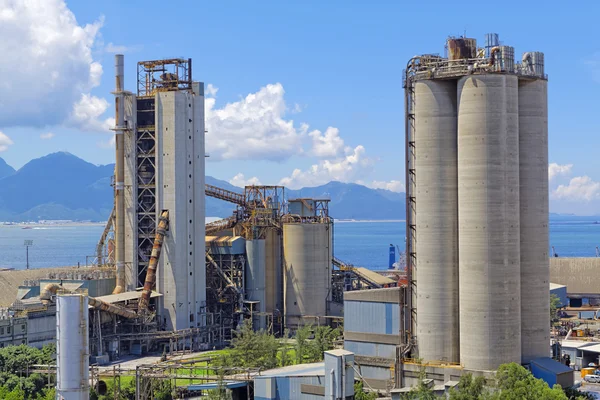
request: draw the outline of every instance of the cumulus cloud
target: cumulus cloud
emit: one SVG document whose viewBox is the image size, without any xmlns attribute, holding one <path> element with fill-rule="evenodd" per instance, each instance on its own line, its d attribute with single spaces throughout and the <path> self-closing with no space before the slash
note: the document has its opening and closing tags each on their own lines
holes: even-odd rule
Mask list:
<svg viewBox="0 0 600 400">
<path fill-rule="evenodd" d="M 365 148 L 360 145 L 353 149 L 347 149 L 344 157 L 333 160 L 325 160 L 313 165 L 308 169 L 304 171 L 296 168 L 291 175 L 280 180 L 279 184 L 294 189 L 309 186 L 315 186 L 327 183 L 331 181 L 350 182 L 355 182 L 361 180 L 371 172 L 374 161 L 365 156 Z"/>
<path fill-rule="evenodd" d="M 71 115 L 68 120 L 68 124 L 78 127 L 83 130 L 98 132 L 108 132 L 115 124 L 114 116 L 104 119 L 99 118 L 105 113 L 109 106 L 108 100 L 87 94 L 83 94 L 79 100 L 79 101 L 73 104 L 73 109 Z"/>
<path fill-rule="evenodd" d="M 130 49 L 129 47 L 122 45 L 116 45 L 111 42 L 104 47 L 104 50 L 108 53 L 119 54 L 123 54 L 129 51 Z"/>
<path fill-rule="evenodd" d="M 99 85 L 103 67 L 92 58 L 92 50 L 100 29 L 103 23 L 102 19 L 88 25 L 79 25 L 75 17 L 63 0 L 32 0 L 24 1 L 0 0 L 0 35 L 3 39 L 0 43 L 0 76 L 4 77 L 0 83 L 0 126 L 33 126 L 37 127 L 64 124 L 89 130 L 99 128 L 98 124 L 72 114 L 78 112 L 77 105 L 86 96 L 90 97 L 90 90 Z"/>
<path fill-rule="evenodd" d="M 206 88 L 205 90 L 205 94 L 206 96 L 215 97 L 219 89 L 213 85 L 209 83 Z"/>
<path fill-rule="evenodd" d="M 344 141 L 339 135 L 339 130 L 336 128 L 330 127 L 323 133 L 317 129 L 309 133 L 310 138 L 312 139 L 312 144 L 311 155 L 322 158 L 338 157 L 343 151 L 344 147 Z"/>
<path fill-rule="evenodd" d="M 47 132 L 40 135 L 40 138 L 44 140 L 48 140 L 54 138 L 55 136 L 55 134 L 51 132 Z"/>
<path fill-rule="evenodd" d="M 211 97 L 206 98 L 206 123 L 208 131 L 206 135 L 206 142 L 207 150 L 211 155 L 211 160 L 242 159 L 259 159 L 275 161 L 281 161 L 302 152 L 302 137 L 305 133 L 302 127 L 296 128 L 293 121 L 284 119 L 286 107 L 284 99 L 284 90 L 282 84 L 268 84 L 257 92 L 250 94 L 236 102 L 230 103 L 221 108 L 215 108 L 215 99 Z M 212 87 L 211 92 L 216 94 L 216 88 Z"/>
<path fill-rule="evenodd" d="M 6 151 L 7 150 L 9 146 L 13 144 L 13 141 L 7 135 L 0 131 L 0 152 Z"/>
<path fill-rule="evenodd" d="M 403 183 L 399 181 L 395 180 L 390 180 L 392 181 L 372 181 L 371 184 L 367 184 L 368 187 L 375 189 L 383 189 L 391 191 L 400 193 L 405 191 L 405 187 Z"/>
<path fill-rule="evenodd" d="M 584 201 L 588 202 L 593 200 L 600 199 L 600 182 L 596 182 L 587 176 L 581 176 L 579 177 L 575 177 L 571 179 L 568 185 L 559 185 L 553 193 L 553 197 L 560 199 L 563 199 L 575 201 Z"/>
<path fill-rule="evenodd" d="M 251 177 L 253 178 L 246 179 L 243 173 L 237 173 L 233 178 L 229 180 L 229 183 L 235 186 L 239 187 L 243 187 L 253 185 L 261 185 L 261 184 L 260 180 L 256 177 Z"/>
<path fill-rule="evenodd" d="M 564 176 L 570 174 L 571 170 L 572 170 L 573 164 L 565 164 L 561 165 L 556 163 L 550 163 L 548 168 L 549 180 L 551 180 L 556 177 L 559 176 Z"/>
</svg>

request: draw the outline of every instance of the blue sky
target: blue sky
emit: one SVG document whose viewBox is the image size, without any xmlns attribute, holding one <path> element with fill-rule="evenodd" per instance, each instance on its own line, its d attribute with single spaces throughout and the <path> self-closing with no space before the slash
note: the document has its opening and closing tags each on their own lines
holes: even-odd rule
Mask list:
<svg viewBox="0 0 600 400">
<path fill-rule="evenodd" d="M 194 78 L 212 86 L 213 99 L 207 101 L 209 112 L 207 146 L 212 156 L 207 164 L 207 174 L 233 182 L 285 183 L 291 186 L 314 185 L 337 179 L 400 191 L 404 182 L 403 153 L 403 95 L 400 76 L 408 58 L 419 53 L 443 53 L 446 36 L 466 34 L 482 42 L 486 32 L 498 32 L 503 43 L 514 46 L 517 55 L 530 50 L 544 51 L 549 82 L 549 122 L 551 167 L 552 211 L 586 214 L 600 213 L 600 172 L 597 154 L 600 142 L 597 119 L 600 78 L 600 45 L 596 39 L 598 5 L 594 2 L 578 2 L 576 7 L 515 3 L 428 1 L 409 5 L 399 1 L 151 1 L 82 1 L 40 0 L 27 3 L 0 0 L 0 51 L 8 56 L 0 60 L 0 74 L 15 77 L 0 86 L 0 156 L 17 169 L 31 159 L 56 151 L 68 151 L 98 165 L 113 162 L 114 156 L 107 129 L 112 115 L 113 62 L 114 52 L 125 52 L 127 89 L 135 90 L 135 64 L 139 60 L 173 57 L 193 57 Z"/>
</svg>

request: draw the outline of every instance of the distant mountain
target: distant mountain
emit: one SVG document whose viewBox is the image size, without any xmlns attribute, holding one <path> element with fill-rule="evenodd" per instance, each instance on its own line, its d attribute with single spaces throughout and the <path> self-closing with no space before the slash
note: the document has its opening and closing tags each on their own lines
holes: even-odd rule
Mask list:
<svg viewBox="0 0 600 400">
<path fill-rule="evenodd" d="M 94 220 L 99 221 L 106 220 L 112 208 L 113 190 L 110 185 L 110 178 L 115 165 L 96 166 L 81 159 L 69 153 L 61 152 L 33 160 L 12 174 L 0 179 L 0 220 L 23 221 L 46 219 Z"/>
<path fill-rule="evenodd" d="M 96 166 L 68 153 L 60 152 L 33 160 L 17 171 L 8 166 L 0 158 L 0 221 L 28 221 L 44 219 L 61 219 L 103 221 L 107 219 L 113 206 L 113 190 L 110 184 L 114 169 L 114 164 Z M 330 215 L 337 219 L 403 219 L 405 212 L 404 194 L 379 189 L 373 190 L 361 185 L 336 182 L 331 182 L 325 185 L 297 190 L 286 190 L 286 197 L 290 199 L 304 197 L 331 199 L 330 206 Z M 206 201 L 206 216 L 211 217 L 229 217 L 235 208 L 233 204 L 209 197 Z M 205 183 L 242 194 L 243 189 L 232 185 L 228 182 L 207 176 Z M 1 171 L 6 171 L 4 177 Z"/>
<path fill-rule="evenodd" d="M 1 158 L 0 159 L 0 179 L 13 174 L 16 172 L 14 168 L 10 166 Z"/>
</svg>

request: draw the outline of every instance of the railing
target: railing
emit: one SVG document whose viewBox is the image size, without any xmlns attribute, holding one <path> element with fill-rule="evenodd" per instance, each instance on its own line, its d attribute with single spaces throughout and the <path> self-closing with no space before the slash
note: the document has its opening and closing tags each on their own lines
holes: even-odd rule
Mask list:
<svg viewBox="0 0 600 400">
<path fill-rule="evenodd" d="M 245 206 L 245 200 L 244 195 L 231 191 L 214 186 L 206 184 L 205 189 L 206 196 L 207 196 L 219 199 L 243 206 Z"/>
</svg>

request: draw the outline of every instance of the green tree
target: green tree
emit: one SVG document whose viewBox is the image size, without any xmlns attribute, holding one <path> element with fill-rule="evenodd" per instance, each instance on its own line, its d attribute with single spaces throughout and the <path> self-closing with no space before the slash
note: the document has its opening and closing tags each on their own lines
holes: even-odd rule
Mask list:
<svg viewBox="0 0 600 400">
<path fill-rule="evenodd" d="M 365 392 L 363 385 L 363 383 L 359 381 L 354 384 L 354 386 L 355 400 L 375 400 L 379 397 L 376 393 L 368 392 L 370 393 Z"/>
<path fill-rule="evenodd" d="M 231 353 L 232 359 L 232 365 L 243 367 L 254 367 L 264 369 L 269 369 L 277 367 L 279 363 L 277 356 L 279 347 L 279 343 L 275 337 L 263 331 L 256 332 L 252 329 L 251 320 L 246 320 L 235 334 L 232 343 L 232 349 Z"/>
<path fill-rule="evenodd" d="M 524 400 L 537 400 L 541 399 L 548 400 L 567 400 L 567 397 L 560 386 L 556 384 L 552 389 L 542 379 L 536 379 L 530 372 L 517 363 L 503 364 L 499 368 L 496 375 L 496 385 L 498 390 L 492 398 L 500 400 L 511 400 L 515 399 Z"/>
<path fill-rule="evenodd" d="M 489 398 L 489 393 L 485 386 L 486 381 L 484 377 L 478 377 L 474 378 L 471 374 L 466 374 L 461 377 L 457 388 L 451 391 L 449 396 L 450 400 L 481 400 Z"/>
<path fill-rule="evenodd" d="M 340 335 L 340 331 L 337 329 L 333 329 L 328 326 L 320 326 L 315 329 L 315 337 L 313 341 L 309 343 L 308 350 L 308 356 L 309 362 L 317 362 L 323 360 L 324 356 L 323 353 L 334 348 L 334 342 Z"/>
<path fill-rule="evenodd" d="M 559 297 L 554 294 L 550 294 L 550 321 L 553 322 L 557 320 L 557 313 L 559 306 L 561 302 Z"/>
<path fill-rule="evenodd" d="M 290 359 L 289 348 L 289 330 L 285 328 L 283 337 L 281 342 L 280 357 L 280 363 L 282 367 L 287 366 L 292 364 L 293 360 Z"/>
<path fill-rule="evenodd" d="M 309 344 L 308 340 L 312 333 L 312 325 L 306 325 L 299 328 L 296 332 L 295 338 L 296 342 L 295 344 L 296 360 L 296 364 L 300 364 L 304 363 L 309 351 Z"/>
</svg>

